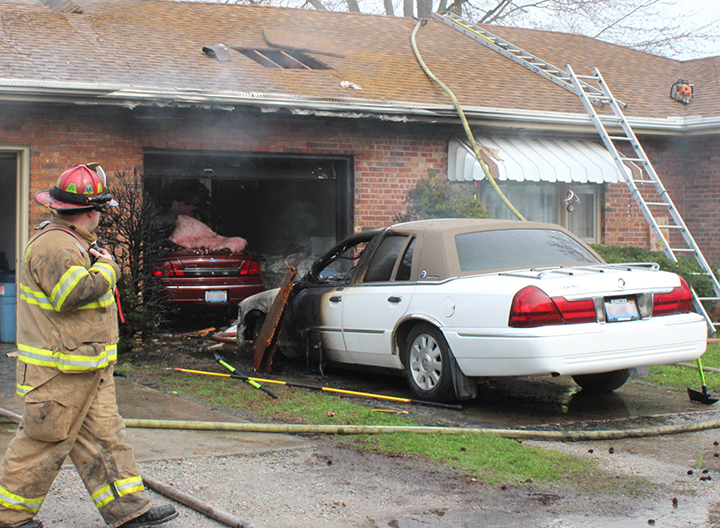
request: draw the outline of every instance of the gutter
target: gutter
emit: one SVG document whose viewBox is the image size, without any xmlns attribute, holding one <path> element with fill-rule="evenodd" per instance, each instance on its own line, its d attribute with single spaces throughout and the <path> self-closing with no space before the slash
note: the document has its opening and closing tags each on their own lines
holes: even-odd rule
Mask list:
<svg viewBox="0 0 720 528">
<path fill-rule="evenodd" d="M 0 101 L 56 103 L 91 105 L 115 105 L 132 109 L 138 106 L 170 106 L 193 107 L 233 110 L 239 106 L 254 106 L 266 114 L 285 109 L 296 115 L 349 118 L 375 118 L 388 121 L 457 124 L 459 120 L 454 106 L 391 101 L 382 101 L 353 98 L 336 99 L 282 94 L 226 91 L 216 92 L 193 90 L 169 90 L 112 85 L 36 80 L 0 79 Z M 472 124 L 502 128 L 552 128 L 557 131 L 596 132 L 589 115 L 583 114 L 468 106 L 462 108 Z M 707 134 L 720 132 L 720 117 L 703 118 L 699 116 L 657 118 L 626 116 L 635 132 L 654 135 Z"/>
</svg>

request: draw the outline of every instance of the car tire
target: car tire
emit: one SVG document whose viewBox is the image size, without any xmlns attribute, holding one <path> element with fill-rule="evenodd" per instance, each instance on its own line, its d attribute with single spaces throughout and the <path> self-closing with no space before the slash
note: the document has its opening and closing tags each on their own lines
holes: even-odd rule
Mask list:
<svg viewBox="0 0 720 528">
<path fill-rule="evenodd" d="M 264 323 L 266 318 L 266 314 L 262 313 L 258 313 L 252 320 L 252 326 L 249 330 L 248 337 L 251 342 L 253 347 L 255 346 L 255 343 L 260 334 L 261 329 Z"/>
<path fill-rule="evenodd" d="M 452 401 L 454 397 L 452 374 L 450 363 L 450 348 L 441 331 L 436 327 L 426 323 L 419 323 L 411 330 L 405 342 L 403 358 L 405 375 L 411 391 L 420 399 L 437 402 Z"/>
<path fill-rule="evenodd" d="M 237 343 L 240 350 L 251 352 L 254 348 L 254 344 L 259 334 L 266 317 L 266 314 L 256 311 L 248 313 L 245 317 L 245 330 L 242 334 L 238 333 L 237 336 Z"/>
<path fill-rule="evenodd" d="M 622 369 L 614 371 L 602 373 L 579 375 L 572 376 L 574 381 L 585 391 L 594 392 L 611 392 L 621 387 L 626 382 L 629 377 L 629 369 Z"/>
</svg>

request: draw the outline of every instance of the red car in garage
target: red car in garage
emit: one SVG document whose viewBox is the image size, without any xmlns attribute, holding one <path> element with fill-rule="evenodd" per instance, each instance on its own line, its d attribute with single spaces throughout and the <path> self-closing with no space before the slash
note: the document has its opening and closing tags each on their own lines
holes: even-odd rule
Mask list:
<svg viewBox="0 0 720 528">
<path fill-rule="evenodd" d="M 153 273 L 165 290 L 169 302 L 178 307 L 211 307 L 234 306 L 247 297 L 265 290 L 261 278 L 261 267 L 257 257 L 241 252 L 232 253 L 228 250 L 182 249 L 170 253 L 164 257 Z"/>
</svg>

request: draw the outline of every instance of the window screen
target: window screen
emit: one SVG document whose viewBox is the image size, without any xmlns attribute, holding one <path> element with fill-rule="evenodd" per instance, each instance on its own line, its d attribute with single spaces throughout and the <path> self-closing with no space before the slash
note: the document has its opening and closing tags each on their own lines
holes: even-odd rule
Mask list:
<svg viewBox="0 0 720 528">
<path fill-rule="evenodd" d="M 377 282 L 388 281 L 391 279 L 394 266 L 407 240 L 407 236 L 391 235 L 384 238 L 377 250 L 373 256 L 363 282 Z"/>
<path fill-rule="evenodd" d="M 596 263 L 600 262 L 587 248 L 562 232 L 551 230 L 523 229 L 466 233 L 455 237 L 460 267 L 463 272 L 481 272 L 491 270 Z"/>
</svg>

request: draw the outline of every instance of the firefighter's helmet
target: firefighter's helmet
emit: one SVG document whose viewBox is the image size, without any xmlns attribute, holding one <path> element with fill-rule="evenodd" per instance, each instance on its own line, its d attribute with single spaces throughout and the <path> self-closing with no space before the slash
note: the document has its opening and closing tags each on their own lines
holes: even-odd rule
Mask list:
<svg viewBox="0 0 720 528">
<path fill-rule="evenodd" d="M 105 175 L 101 168 L 95 164 L 90 165 L 96 165 L 92 170 L 88 165 L 79 165 L 71 167 L 62 173 L 53 186 L 48 190 L 38 192 L 35 196 L 35 200 L 41 205 L 45 205 L 62 213 L 71 213 L 100 210 L 105 206 L 114 206 L 118 205 L 107 190 Z"/>
</svg>

